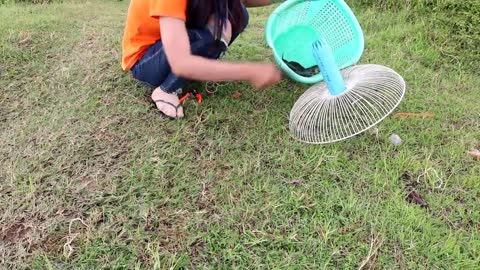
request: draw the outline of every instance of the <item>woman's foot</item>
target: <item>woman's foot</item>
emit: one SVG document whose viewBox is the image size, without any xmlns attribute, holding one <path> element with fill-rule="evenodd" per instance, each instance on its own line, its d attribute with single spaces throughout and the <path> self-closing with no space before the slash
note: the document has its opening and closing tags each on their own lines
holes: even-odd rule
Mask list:
<svg viewBox="0 0 480 270">
<path fill-rule="evenodd" d="M 169 117 L 174 119 L 183 118 L 184 116 L 183 108 L 180 103 L 179 99 L 176 93 L 168 93 L 164 91 L 158 87 L 152 93 L 151 97 L 157 108 L 164 114 Z"/>
</svg>

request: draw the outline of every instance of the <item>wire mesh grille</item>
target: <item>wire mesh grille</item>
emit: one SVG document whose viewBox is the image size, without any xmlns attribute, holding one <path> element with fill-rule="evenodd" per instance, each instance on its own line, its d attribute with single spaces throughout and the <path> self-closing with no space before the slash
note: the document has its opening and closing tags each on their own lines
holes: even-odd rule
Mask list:
<svg viewBox="0 0 480 270">
<path fill-rule="evenodd" d="M 331 95 L 324 82 L 313 86 L 304 93 L 296 102 L 290 114 L 290 130 L 298 140 L 309 143 L 319 144 L 339 141 L 356 135 L 366 130 L 380 122 L 396 108 L 404 96 L 406 85 L 402 77 L 392 69 L 378 65 L 358 65 L 346 69 L 341 72 L 348 90 L 337 96 Z"/>
</svg>

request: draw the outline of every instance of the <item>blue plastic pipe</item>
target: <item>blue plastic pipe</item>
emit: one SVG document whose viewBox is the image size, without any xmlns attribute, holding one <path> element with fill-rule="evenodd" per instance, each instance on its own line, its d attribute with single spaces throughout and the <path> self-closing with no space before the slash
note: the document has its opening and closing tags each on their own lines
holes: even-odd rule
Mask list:
<svg viewBox="0 0 480 270">
<path fill-rule="evenodd" d="M 330 47 L 324 40 L 319 40 L 313 43 L 313 53 L 320 70 L 329 90 L 332 95 L 338 95 L 342 93 L 346 90 L 346 86 L 339 69 L 335 61 L 332 51 Z"/>
</svg>

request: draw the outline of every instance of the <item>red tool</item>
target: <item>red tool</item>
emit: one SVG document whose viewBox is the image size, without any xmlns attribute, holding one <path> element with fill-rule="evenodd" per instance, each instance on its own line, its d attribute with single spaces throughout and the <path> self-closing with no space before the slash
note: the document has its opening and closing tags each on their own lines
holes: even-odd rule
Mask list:
<svg viewBox="0 0 480 270">
<path fill-rule="evenodd" d="M 182 104 L 188 99 L 188 98 L 193 97 L 195 98 L 197 103 L 200 104 L 203 102 L 202 97 L 201 93 L 200 93 L 195 90 L 191 91 L 193 92 L 189 92 L 184 95 L 184 96 L 180 98 L 179 102 Z"/>
<path fill-rule="evenodd" d="M 191 98 L 191 93 L 186 93 L 184 96 L 179 99 L 180 104 L 183 104 L 185 100 L 187 100 L 190 96 Z"/>
<path fill-rule="evenodd" d="M 201 93 L 199 93 L 195 91 L 195 98 L 198 104 L 202 104 L 202 97 Z"/>
</svg>

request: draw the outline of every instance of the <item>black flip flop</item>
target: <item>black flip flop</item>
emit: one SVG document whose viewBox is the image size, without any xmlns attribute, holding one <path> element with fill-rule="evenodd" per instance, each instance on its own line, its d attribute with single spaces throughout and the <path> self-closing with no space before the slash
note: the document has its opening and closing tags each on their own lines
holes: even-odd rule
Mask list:
<svg viewBox="0 0 480 270">
<path fill-rule="evenodd" d="M 178 109 L 183 105 L 180 103 L 175 106 L 175 105 L 167 101 L 163 100 L 152 100 L 151 98 L 151 102 L 156 106 L 154 107 L 158 110 L 157 104 L 158 102 L 162 102 L 163 103 L 171 106 L 175 108 L 176 112 L 176 116 L 174 117 L 169 116 L 165 114 L 160 111 L 159 112 L 166 117 L 172 120 L 174 120 L 178 119 Z"/>
</svg>

